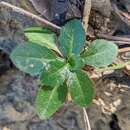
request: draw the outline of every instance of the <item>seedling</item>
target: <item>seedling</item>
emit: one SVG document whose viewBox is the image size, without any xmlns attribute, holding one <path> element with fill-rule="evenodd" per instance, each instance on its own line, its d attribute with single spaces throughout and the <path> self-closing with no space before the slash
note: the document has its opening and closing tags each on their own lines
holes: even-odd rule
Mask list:
<svg viewBox="0 0 130 130">
<path fill-rule="evenodd" d="M 82 107 L 86 107 L 92 103 L 93 95 L 94 97 L 93 83 L 86 72 L 81 69 L 86 65 L 89 65 L 96 68 L 105 67 L 109 65 L 114 61 L 117 56 L 118 49 L 116 45 L 111 42 L 102 39 L 93 41 L 90 45 L 86 45 L 86 36 L 82 24 L 79 20 L 75 19 L 66 23 L 61 30 L 58 39 L 55 33 L 47 29 L 39 27 L 32 27 L 25 30 L 25 34 L 28 39 L 27 43 L 23 45 L 20 45 L 13 50 L 10 57 L 13 62 L 20 70 L 33 76 L 38 76 L 40 80 L 41 85 L 37 94 L 36 101 L 36 109 L 38 114 L 41 119 L 47 119 L 51 117 L 63 104 L 66 101 L 68 93 L 71 94 L 72 102 Z"/>
</svg>

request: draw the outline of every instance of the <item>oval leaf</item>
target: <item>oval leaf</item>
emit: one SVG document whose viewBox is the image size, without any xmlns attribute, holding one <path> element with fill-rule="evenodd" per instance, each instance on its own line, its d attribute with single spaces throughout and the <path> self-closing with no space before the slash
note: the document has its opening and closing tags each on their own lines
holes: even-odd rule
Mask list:
<svg viewBox="0 0 130 130">
<path fill-rule="evenodd" d="M 39 90 L 37 95 L 36 102 L 36 106 L 37 112 L 41 120 L 42 119 L 47 119 L 55 113 L 61 106 L 65 101 L 66 99 L 67 93 L 67 89 L 66 85 L 62 85 L 64 86 L 56 86 L 52 89 L 48 87 L 44 87 Z"/>
<path fill-rule="evenodd" d="M 60 32 L 59 40 L 60 44 L 60 49 L 63 54 L 65 57 L 70 56 L 71 56 L 72 52 L 74 54 L 80 54 L 80 52 L 83 48 L 85 44 L 85 41 L 86 37 L 85 32 L 83 28 L 82 23 L 81 24 L 80 20 L 75 20 L 77 19 L 69 21 L 66 25 L 65 23 L 65 26 L 63 26 Z"/>
<path fill-rule="evenodd" d="M 36 27 L 32 27 L 25 29 L 25 35 L 28 39 L 30 43 L 31 42 L 34 43 L 39 44 L 48 48 L 56 51 L 60 53 L 60 52 L 57 47 L 56 44 L 56 34 L 50 30 L 46 28 Z"/>
<path fill-rule="evenodd" d="M 41 71 L 44 67 L 47 68 L 50 61 L 54 61 L 57 57 L 56 56 L 52 51 L 45 47 L 35 44 L 29 43 L 31 44 L 27 44 L 21 45 L 15 48 L 11 54 L 11 59 L 16 66 L 17 67 L 21 70 L 32 75 L 36 75 L 40 74 Z"/>
<path fill-rule="evenodd" d="M 69 89 L 73 102 L 81 106 L 87 107 L 85 106 L 88 106 L 91 102 L 92 104 L 92 101 L 94 93 L 93 87 L 93 83 L 86 73 L 82 71 L 78 71 L 74 73 L 72 73 L 70 74 L 67 84 L 69 88 Z"/>
<path fill-rule="evenodd" d="M 68 64 L 64 63 L 63 61 L 57 60 L 56 61 L 50 62 L 50 64 L 48 68 L 49 69 L 44 70 L 42 73 L 40 77 L 42 84 L 46 85 L 47 86 L 51 86 L 53 87 L 58 84 L 58 85 L 62 85 L 66 78 L 67 78 L 68 70 L 69 72 L 68 68 Z"/>
<path fill-rule="evenodd" d="M 83 55 L 82 54 L 84 64 L 85 64 L 95 67 L 104 67 L 109 65 L 112 64 L 112 63 L 116 58 L 118 54 L 118 47 L 112 42 L 100 39 L 101 40 L 96 40 L 93 42 L 92 43 L 89 48 L 85 51 Z"/>
</svg>

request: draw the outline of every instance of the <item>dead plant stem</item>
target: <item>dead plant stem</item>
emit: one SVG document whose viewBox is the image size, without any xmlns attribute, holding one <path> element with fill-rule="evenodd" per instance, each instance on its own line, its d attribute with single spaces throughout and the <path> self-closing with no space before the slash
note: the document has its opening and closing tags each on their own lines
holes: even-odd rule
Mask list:
<svg viewBox="0 0 130 130">
<path fill-rule="evenodd" d="M 87 32 L 89 19 L 90 14 L 91 10 L 91 0 L 85 0 L 84 10 L 83 15 L 83 21 L 85 32 Z"/>
<path fill-rule="evenodd" d="M 104 34 L 98 34 L 96 35 L 100 38 L 103 38 L 108 40 L 117 41 L 123 41 L 121 42 L 125 41 L 123 42 L 129 42 L 130 44 L 130 38 L 121 37 L 117 36 L 112 36 Z"/>
<path fill-rule="evenodd" d="M 83 108 L 84 119 L 85 123 L 85 130 L 91 130 L 91 128 L 88 116 L 87 112 L 85 108 Z"/>
<path fill-rule="evenodd" d="M 27 16 L 40 22 L 45 26 L 45 25 L 49 26 L 54 29 L 56 30 L 60 30 L 61 28 L 58 26 L 52 23 L 47 20 L 36 15 L 23 9 L 19 7 L 17 7 L 13 5 L 9 4 L 11 3 L 6 2 L 2 2 L 4 1 L 0 2 L 0 5 L 10 8 L 14 11 Z"/>
</svg>

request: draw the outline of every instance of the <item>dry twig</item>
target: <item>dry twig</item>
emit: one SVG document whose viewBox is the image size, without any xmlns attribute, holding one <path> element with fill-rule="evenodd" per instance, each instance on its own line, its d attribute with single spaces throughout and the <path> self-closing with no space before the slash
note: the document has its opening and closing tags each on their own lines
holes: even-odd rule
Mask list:
<svg viewBox="0 0 130 130">
<path fill-rule="evenodd" d="M 121 11 L 120 13 L 129 20 L 130 20 L 130 15 L 128 13 L 124 12 Z"/>
<path fill-rule="evenodd" d="M 130 52 L 130 47 L 127 47 L 119 49 L 118 53 L 119 51 L 119 53 Z"/>
<path fill-rule="evenodd" d="M 130 25 L 130 19 L 127 19 L 129 18 L 125 16 L 127 15 L 123 13 L 124 12 L 119 9 L 118 8 L 116 4 L 114 3 L 112 3 L 115 14 L 125 23 L 128 25 Z"/>
<path fill-rule="evenodd" d="M 130 44 L 130 42 L 126 41 L 112 41 L 114 42 L 118 45 Z"/>
<path fill-rule="evenodd" d="M 129 42 L 130 44 L 130 38 L 120 37 L 116 36 L 112 36 L 104 34 L 98 34 L 96 35 L 100 38 L 103 38 L 109 40 L 116 41 Z"/>
<path fill-rule="evenodd" d="M 50 26 L 52 28 L 56 30 L 60 30 L 60 27 L 52 23 L 45 19 L 38 16 L 23 9 L 19 7 L 17 7 L 13 5 L 9 4 L 11 3 L 4 2 L 0 2 L 0 5 L 10 8 L 14 11 L 27 16 L 40 22 L 44 25 Z"/>
<path fill-rule="evenodd" d="M 85 0 L 84 10 L 83 15 L 83 23 L 85 31 L 86 32 L 87 32 L 89 19 L 90 14 L 91 10 L 91 0 Z M 84 119 L 85 123 L 85 129 L 87 130 L 91 130 L 91 128 L 90 124 L 87 113 L 85 108 L 83 108 Z"/>
<path fill-rule="evenodd" d="M 85 0 L 84 10 L 83 15 L 83 22 L 85 31 L 87 32 L 89 19 L 90 14 L 91 10 L 91 0 Z"/>
<path fill-rule="evenodd" d="M 91 130 L 91 128 L 89 120 L 88 115 L 85 108 L 83 108 L 84 119 L 85 123 L 85 129 L 87 130 Z"/>
<path fill-rule="evenodd" d="M 130 38 L 122 37 L 116 36 L 112 36 L 104 34 L 97 34 L 95 35 L 99 38 L 102 38 L 107 40 L 112 41 L 116 43 L 118 45 L 130 44 Z"/>
</svg>

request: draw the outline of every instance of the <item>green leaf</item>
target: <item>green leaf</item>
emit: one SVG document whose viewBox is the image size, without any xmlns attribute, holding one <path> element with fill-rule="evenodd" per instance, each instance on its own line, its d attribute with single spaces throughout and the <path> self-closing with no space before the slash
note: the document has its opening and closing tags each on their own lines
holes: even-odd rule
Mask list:
<svg viewBox="0 0 130 130">
<path fill-rule="evenodd" d="M 81 106 L 87 107 L 85 106 L 88 106 L 91 102 L 92 104 L 92 101 L 94 93 L 93 87 L 93 83 L 86 73 L 80 70 L 81 71 L 78 71 L 74 73 L 70 73 L 70 74 L 67 84 L 69 88 L 69 89 L 73 102 Z"/>
<path fill-rule="evenodd" d="M 32 32 L 45 33 L 52 33 L 52 31 L 46 28 L 45 28 L 38 26 L 36 27 L 29 27 L 24 29 L 24 32 L 27 33 Z"/>
<path fill-rule="evenodd" d="M 109 65 L 112 64 L 112 63 L 116 58 L 118 54 L 118 47 L 112 42 L 100 39 L 101 40 L 96 40 L 93 42 L 92 43 L 88 49 L 83 53 L 85 54 L 82 54 L 84 64 L 85 64 L 95 67 L 104 67 Z"/>
<path fill-rule="evenodd" d="M 57 47 L 56 44 L 56 40 L 57 38 L 55 33 L 46 28 L 36 27 L 31 27 L 26 29 L 25 30 L 25 36 L 28 38 L 29 42 L 36 43 L 34 44 L 39 44 L 48 48 L 56 51 L 60 53 L 60 52 Z"/>
<path fill-rule="evenodd" d="M 70 65 L 70 69 L 71 71 L 75 71 L 81 69 L 83 65 L 81 57 L 78 55 L 72 55 L 68 60 L 68 61 Z"/>
<path fill-rule="evenodd" d="M 15 48 L 11 54 L 11 59 L 16 66 L 17 67 L 24 72 L 28 73 L 32 75 L 36 75 L 40 74 L 41 70 L 44 68 L 48 68 L 50 60 L 51 61 L 57 60 L 56 59 L 57 57 L 56 56 L 52 51 L 45 47 L 41 46 L 37 44 L 30 43 L 30 44 L 19 45 L 19 46 Z"/>
<path fill-rule="evenodd" d="M 40 77 L 42 84 L 49 86 L 55 87 L 53 86 L 57 85 L 55 84 L 62 85 L 66 78 L 67 78 L 68 72 L 69 71 L 68 68 L 68 64 L 65 63 L 65 62 L 58 60 L 50 62 L 50 64 L 48 68 L 48 69 L 43 71 Z"/>
<path fill-rule="evenodd" d="M 82 23 L 80 22 L 81 21 L 76 19 L 74 20 L 69 21 L 66 25 L 65 23 L 65 26 L 63 26 L 60 32 L 59 40 L 60 44 L 60 49 L 64 56 L 66 57 L 69 56 L 67 57 L 71 56 L 72 52 L 74 54 L 80 54 L 80 52 L 83 48 L 85 44 L 85 41 L 86 37 L 85 32 L 83 28 Z"/>
<path fill-rule="evenodd" d="M 61 106 L 65 102 L 67 94 L 67 87 L 65 84 L 61 86 L 56 86 L 52 89 L 48 87 L 44 86 L 46 87 L 41 88 L 38 92 L 36 100 L 36 109 L 38 114 L 41 120 L 42 119 L 47 119 L 53 115 Z"/>
</svg>

